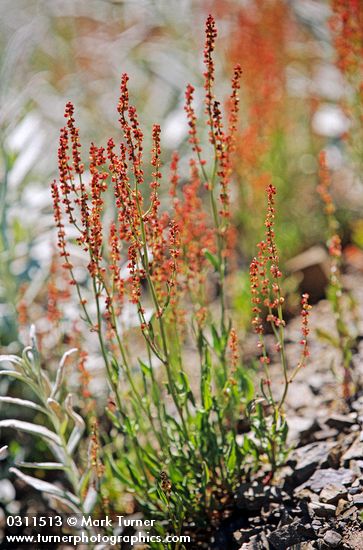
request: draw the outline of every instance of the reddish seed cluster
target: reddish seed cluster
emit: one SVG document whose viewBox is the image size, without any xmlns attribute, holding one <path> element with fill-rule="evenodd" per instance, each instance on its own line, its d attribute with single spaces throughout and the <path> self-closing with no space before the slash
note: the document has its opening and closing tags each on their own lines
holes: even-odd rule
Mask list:
<svg viewBox="0 0 363 550">
<path fill-rule="evenodd" d="M 279 268 L 279 260 L 275 241 L 274 226 L 275 209 L 274 206 L 274 196 L 276 193 L 276 188 L 270 184 L 267 189 L 268 205 L 265 223 L 266 231 L 266 241 L 261 241 L 258 245 L 258 256 L 252 260 L 250 267 L 250 272 L 251 290 L 254 316 L 252 324 L 256 333 L 263 334 L 262 305 L 268 312 L 265 321 L 272 324 L 276 327 L 284 326 L 285 322 L 277 312 L 279 307 L 283 304 L 284 299 L 281 295 L 279 280 L 282 274 Z"/>
<path fill-rule="evenodd" d="M 193 160 L 190 161 L 190 180 L 182 187 L 182 197 L 180 200 L 176 195 L 176 186 L 178 182 L 177 169 L 177 156 L 174 154 L 173 163 L 171 194 L 174 198 L 173 202 L 175 219 L 178 224 L 180 232 L 180 240 L 182 244 L 182 249 L 181 253 L 183 261 L 180 269 L 186 277 L 186 284 L 190 287 L 196 288 L 205 281 L 207 261 L 205 255 L 205 249 L 215 254 L 216 248 L 214 231 L 208 226 L 206 213 L 203 209 L 202 202 L 200 195 L 201 183 L 196 162 Z"/>
<path fill-rule="evenodd" d="M 228 148 L 230 152 L 235 151 L 235 135 L 237 130 L 237 126 L 239 109 L 239 91 L 241 86 L 240 82 L 242 74 L 242 67 L 238 64 L 234 67 L 234 72 L 232 80 L 232 91 L 231 95 L 229 99 L 229 125 Z"/>
<path fill-rule="evenodd" d="M 117 320 L 126 297 L 137 306 L 142 330 L 148 337 L 149 325 L 145 320 L 142 299 L 143 284 L 147 283 L 157 318 L 163 315 L 167 304 L 171 304 L 181 311 L 180 296 L 187 291 L 200 298 L 207 271 L 212 266 L 207 251 L 222 263 L 230 253 L 234 234 L 228 224 L 231 165 L 231 155 L 235 149 L 241 68 L 237 66 L 234 71 L 229 106 L 228 133 L 223 128 L 221 108 L 213 93 L 215 74 L 213 55 L 217 33 L 214 19 L 209 15 L 206 26 L 205 65 L 205 103 L 210 135 L 215 155 L 215 168 L 209 182 L 197 134 L 197 120 L 193 105 L 194 87 L 187 86 L 185 108 L 189 126 L 189 140 L 198 159 L 190 161 L 190 180 L 179 190 L 178 157 L 174 155 L 171 165 L 171 193 L 174 208 L 173 219 L 161 209 L 159 190 L 162 178 L 160 137 L 161 127 L 155 123 L 152 130 L 151 177 L 146 190 L 140 191 L 145 187 L 143 137 L 136 110 L 130 103 L 127 74 L 122 75 L 118 105 L 119 121 L 122 132 L 122 140 L 118 150 L 113 139 L 109 139 L 106 148 L 91 145 L 89 153 L 89 167 L 90 177 L 86 182 L 80 151 L 79 132 L 75 125 L 74 106 L 69 101 L 65 110 L 66 126 L 61 130 L 59 152 L 59 183 L 52 184 L 55 218 L 58 230 L 58 245 L 72 283 L 76 285 L 83 311 L 93 331 L 100 332 L 105 321 L 108 344 L 112 347 L 112 340 L 117 334 Z M 70 224 L 77 232 L 76 242 L 88 256 L 88 269 L 97 303 L 97 318 L 93 319 L 88 313 L 87 303 L 82 297 L 67 250 L 66 228 Z M 205 191 L 201 178 L 212 195 L 213 221 L 210 226 L 203 203 Z M 111 186 L 114 194 L 114 210 L 105 211 L 105 196 Z M 219 209 L 215 192 L 219 188 Z"/>
<path fill-rule="evenodd" d="M 275 351 L 282 354 L 282 359 L 285 375 L 285 381 L 287 381 L 286 359 L 284 349 L 284 335 L 283 328 L 285 324 L 282 312 L 282 306 L 284 302 L 280 287 L 279 280 L 282 275 L 280 270 L 274 232 L 274 220 L 275 214 L 274 197 L 276 193 L 276 188 L 270 184 L 267 189 L 268 204 L 265 225 L 266 229 L 265 234 L 267 239 L 258 244 L 258 255 L 252 261 L 250 265 L 250 275 L 253 312 L 252 326 L 259 337 L 258 346 L 262 354 L 259 361 L 266 366 L 271 362 L 266 350 L 263 336 L 264 332 L 264 321 L 262 317 L 262 307 L 267 312 L 265 321 L 271 325 L 276 338 Z M 309 354 L 307 337 L 309 333 L 309 312 L 311 308 L 308 301 L 309 295 L 304 293 L 301 300 L 302 338 L 300 342 L 303 347 L 301 359 L 294 372 L 291 379 L 295 376 L 298 371 L 305 363 L 306 358 Z"/>
<path fill-rule="evenodd" d="M 328 216 L 335 214 L 335 208 L 330 191 L 331 181 L 329 171 L 327 166 L 326 157 L 326 153 L 322 150 L 319 155 L 319 178 L 320 184 L 316 187 L 318 192 L 325 205 L 325 211 Z"/>
<path fill-rule="evenodd" d="M 220 115 L 217 111 L 218 107 L 214 105 L 214 96 L 212 90 L 215 77 L 215 69 L 214 65 L 213 54 L 215 47 L 215 42 L 217 35 L 216 25 L 213 17 L 209 15 L 206 22 L 206 26 L 205 30 L 206 34 L 206 40 L 204 52 L 204 62 L 206 69 L 204 74 L 206 95 L 205 99 L 206 109 L 206 113 L 209 117 L 209 122 L 211 126 L 211 133 L 210 135 L 211 143 L 214 143 L 213 122 L 214 118 L 213 113 L 215 110 L 214 114 L 217 120 Z"/>
<path fill-rule="evenodd" d="M 57 229 L 58 241 L 58 246 L 60 250 L 60 256 L 65 259 L 62 267 L 71 271 L 73 267 L 69 260 L 70 255 L 66 247 L 66 237 L 64 225 L 62 219 L 62 212 L 59 191 L 56 181 L 53 181 L 51 185 L 52 196 L 53 200 L 53 213 Z M 73 278 L 71 282 L 73 285 Z"/>
<path fill-rule="evenodd" d="M 363 61 L 363 37 L 362 33 L 363 23 L 363 5 L 361 0 L 332 0 L 333 15 L 330 21 L 330 25 L 333 32 L 335 49 L 338 55 L 338 65 L 344 74 L 361 77 L 361 73 Z"/>
<path fill-rule="evenodd" d="M 330 20 L 330 26 L 332 31 L 334 44 L 337 57 L 337 65 L 345 77 L 349 85 L 349 91 L 345 99 L 342 100 L 342 107 L 351 121 L 349 130 L 343 137 L 349 140 L 354 149 L 362 141 L 363 121 L 363 33 L 363 4 L 361 0 L 332 0 L 332 8 L 333 14 Z"/>
<path fill-rule="evenodd" d="M 229 218 L 230 214 L 229 207 L 229 183 L 232 170 L 231 163 L 231 155 L 235 149 L 235 135 L 237 128 L 237 118 L 239 107 L 239 99 L 238 92 L 240 88 L 240 79 L 242 72 L 239 65 L 235 66 L 232 82 L 232 91 L 229 101 L 229 118 L 228 135 L 223 128 L 222 114 L 220 102 L 215 99 L 213 91 L 215 76 L 215 68 L 213 58 L 217 30 L 213 17 L 209 14 L 206 24 L 206 40 L 204 52 L 204 63 L 206 69 L 204 75 L 205 81 L 204 85 L 205 93 L 205 111 L 209 128 L 209 139 L 214 148 L 217 165 L 217 170 L 216 174 L 219 180 L 220 191 L 219 195 L 220 205 L 219 215 L 223 218 Z M 186 101 L 185 106 L 189 128 L 189 139 L 194 151 L 198 156 L 198 160 L 203 170 L 206 161 L 200 157 L 202 152 L 197 132 L 197 119 L 193 105 L 194 87 L 189 84 L 186 90 L 185 97 Z M 212 184 L 209 180 L 205 183 L 207 190 L 212 191 Z"/>
<path fill-rule="evenodd" d="M 104 467 L 100 458 L 100 446 L 99 437 L 98 426 L 95 420 L 92 427 L 92 433 L 91 433 L 89 453 L 91 464 L 92 469 L 95 475 L 98 480 L 103 476 L 104 472 Z"/>
<path fill-rule="evenodd" d="M 108 140 L 107 149 L 91 144 L 89 158 L 90 181 L 86 185 L 82 179 L 84 169 L 80 159 L 78 130 L 75 126 L 73 104 L 67 103 L 65 114 L 68 124 L 61 130 L 59 153 L 59 184 L 53 181 L 52 188 L 54 214 L 58 231 L 58 244 L 65 268 L 70 271 L 72 284 L 76 284 L 67 249 L 65 226 L 63 214 L 68 215 L 68 221 L 78 232 L 77 242 L 89 255 L 88 271 L 95 284 L 96 299 L 103 297 L 106 307 L 105 318 L 109 334 L 116 330 L 115 319 L 119 314 L 126 292 L 131 302 L 136 304 L 141 315 L 143 311 L 141 304 L 141 283 L 148 275 L 159 304 L 157 316 L 163 315 L 163 303 L 167 301 L 176 283 L 176 273 L 179 264 L 180 244 L 178 224 L 170 220 L 168 214 L 161 214 L 158 193 L 161 177 L 160 125 L 154 125 L 152 132 L 153 145 L 151 154 L 152 176 L 149 186 L 149 204 L 146 210 L 139 186 L 144 183 L 143 160 L 143 135 L 140 128 L 135 108 L 129 104 L 128 77 L 123 74 L 118 109 L 124 139 L 117 154 L 113 139 Z M 114 191 L 116 215 L 106 228 L 104 217 L 104 196 L 111 183 Z M 121 265 L 126 260 L 129 276 L 122 275 Z M 98 321 L 91 328 L 97 331 L 101 329 Z M 86 302 L 81 300 L 82 305 L 86 308 Z M 80 182 L 75 185 L 75 176 Z M 73 153 L 70 158 L 69 151 L 70 147 Z"/>
<path fill-rule="evenodd" d="M 200 142 L 197 133 L 197 119 L 193 105 L 194 94 L 195 88 L 190 84 L 188 84 L 185 94 L 185 104 L 184 109 L 186 113 L 188 122 L 189 130 L 189 141 L 192 146 L 193 151 L 200 155 L 201 151 Z M 202 162 L 205 164 L 205 161 Z"/>
<path fill-rule="evenodd" d="M 88 357 L 88 353 L 84 351 L 80 351 L 80 358 L 78 364 L 78 369 L 80 373 L 80 381 L 82 390 L 82 394 L 85 399 L 91 398 L 91 393 L 89 388 L 90 378 L 90 374 L 86 366 L 87 359 Z"/>
<path fill-rule="evenodd" d="M 309 313 L 311 309 L 311 305 L 309 305 L 309 294 L 306 293 L 302 295 L 301 302 L 301 311 L 302 323 L 301 330 L 303 338 L 299 343 L 303 346 L 303 350 L 302 354 L 303 358 L 309 357 L 308 343 L 307 339 L 309 332 Z"/>
<path fill-rule="evenodd" d="M 319 185 L 317 186 L 317 190 L 325 206 L 325 211 L 327 215 L 330 233 L 331 233 L 328 243 L 329 254 L 331 258 L 340 258 L 342 254 L 341 240 L 338 234 L 335 233 L 337 223 L 334 215 L 335 213 L 335 206 L 330 192 L 331 180 L 326 160 L 326 155 L 325 151 L 321 151 L 319 155 Z"/>
<path fill-rule="evenodd" d="M 235 370 L 238 365 L 239 360 L 238 339 L 236 329 L 232 328 L 229 335 L 229 346 L 231 358 L 231 362 L 232 372 Z"/>
<path fill-rule="evenodd" d="M 329 239 L 328 244 L 328 251 L 331 258 L 340 258 L 342 255 L 342 246 L 340 236 L 336 234 L 335 234 Z"/>
<path fill-rule="evenodd" d="M 68 102 L 66 106 L 65 113 L 65 117 L 67 120 L 67 125 L 72 145 L 72 149 L 73 165 L 74 169 L 77 174 L 82 174 L 84 171 L 84 166 L 81 162 L 80 149 L 81 147 L 79 137 L 79 129 L 75 127 L 75 119 L 73 118 L 74 112 L 74 107 L 72 103 Z"/>
</svg>

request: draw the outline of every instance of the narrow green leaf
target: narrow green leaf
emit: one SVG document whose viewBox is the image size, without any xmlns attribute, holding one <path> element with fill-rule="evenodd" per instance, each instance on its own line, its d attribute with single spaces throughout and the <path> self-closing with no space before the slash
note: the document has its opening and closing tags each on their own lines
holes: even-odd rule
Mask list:
<svg viewBox="0 0 363 550">
<path fill-rule="evenodd" d="M 208 250 L 207 249 L 203 251 L 206 258 L 211 264 L 214 267 L 215 271 L 219 271 L 220 265 L 220 263 L 218 257 L 213 254 Z"/>
<path fill-rule="evenodd" d="M 221 339 L 218 333 L 216 328 L 212 322 L 211 327 L 211 328 L 213 343 L 213 349 L 217 352 L 215 353 L 220 354 L 222 350 Z"/>
<path fill-rule="evenodd" d="M 337 348 L 339 348 L 339 340 L 323 329 L 317 327 L 316 332 L 317 336 L 322 340 L 326 341 L 330 344 Z"/>
</svg>

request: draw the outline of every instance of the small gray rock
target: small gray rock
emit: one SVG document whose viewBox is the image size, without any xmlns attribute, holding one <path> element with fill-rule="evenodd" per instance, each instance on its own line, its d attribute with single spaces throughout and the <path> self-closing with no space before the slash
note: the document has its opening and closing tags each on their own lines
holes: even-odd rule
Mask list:
<svg viewBox="0 0 363 550">
<path fill-rule="evenodd" d="M 355 424 L 356 424 L 356 414 L 354 418 L 350 417 L 351 416 L 335 414 L 330 417 L 329 418 L 325 423 L 328 427 L 333 428 L 335 428 L 339 430 L 343 430 L 349 428 Z"/>
<path fill-rule="evenodd" d="M 353 501 L 354 505 L 358 506 L 359 507 L 363 507 L 363 493 L 358 493 L 360 494 L 353 495 Z"/>
<path fill-rule="evenodd" d="M 302 442 L 311 435 L 314 431 L 318 429 L 318 424 L 315 418 L 308 418 L 297 416 L 290 416 L 289 419 L 289 423 L 288 442 Z"/>
<path fill-rule="evenodd" d="M 333 505 L 320 502 L 312 502 L 308 504 L 308 508 L 310 516 L 310 517 L 314 518 L 315 516 L 320 517 L 326 518 L 330 517 L 335 516 L 336 510 L 336 506 Z"/>
<path fill-rule="evenodd" d="M 289 524 L 278 528 L 268 535 L 267 539 L 272 549 L 283 550 L 306 541 L 312 540 L 316 538 L 314 530 L 310 524 L 303 525 L 298 519 Z"/>
<path fill-rule="evenodd" d="M 344 454 L 343 453 L 342 460 L 346 466 L 348 464 L 350 460 L 355 459 L 361 459 L 363 456 L 363 442 L 361 441 L 359 436 Z"/>
<path fill-rule="evenodd" d="M 317 441 L 323 441 L 327 440 L 331 438 L 336 438 L 339 432 L 335 429 L 330 429 L 326 428 L 326 429 L 316 431 L 314 434 L 314 439 Z"/>
<path fill-rule="evenodd" d="M 320 530 L 322 526 L 322 522 L 320 520 L 316 519 L 315 518 L 312 522 L 312 526 L 314 530 L 314 531 L 318 531 Z"/>
<path fill-rule="evenodd" d="M 294 451 L 291 456 L 288 463 L 293 466 L 295 466 L 295 470 L 294 474 L 297 481 L 301 483 L 307 480 L 311 475 L 319 466 L 322 467 L 327 466 L 329 462 L 329 459 L 332 449 L 337 446 L 335 442 L 321 441 L 323 442 L 314 442 L 299 448 Z"/>
<path fill-rule="evenodd" d="M 320 494 L 319 499 L 323 502 L 330 504 L 335 504 L 338 500 L 342 498 L 346 498 L 347 494 L 347 489 L 341 484 L 327 484 L 322 490 Z"/>
<path fill-rule="evenodd" d="M 332 530 L 328 530 L 324 536 L 324 542 L 330 546 L 330 547 L 335 548 L 340 544 L 342 540 L 342 536 L 337 532 Z"/>
<path fill-rule="evenodd" d="M 350 485 L 354 480 L 356 476 L 352 470 L 343 468 L 336 470 L 332 468 L 328 468 L 326 469 L 316 470 L 314 473 L 306 482 L 296 489 L 296 491 L 307 488 L 316 493 L 320 493 L 327 485 Z"/>
</svg>

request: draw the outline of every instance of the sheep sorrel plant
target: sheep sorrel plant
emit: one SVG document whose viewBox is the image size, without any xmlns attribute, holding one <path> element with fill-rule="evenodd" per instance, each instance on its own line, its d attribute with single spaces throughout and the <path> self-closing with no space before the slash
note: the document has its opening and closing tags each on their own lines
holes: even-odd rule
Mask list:
<svg viewBox="0 0 363 550">
<path fill-rule="evenodd" d="M 266 238 L 258 244 L 258 255 L 251 261 L 250 270 L 251 289 L 253 308 L 253 317 L 252 324 L 258 337 L 258 347 L 261 353 L 260 360 L 265 372 L 265 377 L 261 379 L 260 388 L 262 397 L 251 402 L 249 406 L 252 427 L 257 439 L 257 445 L 252 441 L 248 442 L 258 455 L 265 455 L 271 468 L 266 480 L 271 479 L 278 466 L 284 463 L 288 450 L 286 446 L 286 439 L 288 427 L 284 413 L 284 405 L 288 392 L 288 388 L 300 370 L 306 363 L 306 359 L 309 355 L 307 338 L 309 333 L 308 323 L 309 311 L 311 307 L 308 302 L 309 294 L 303 294 L 301 299 L 302 337 L 300 342 L 302 346 L 301 357 L 295 368 L 291 370 L 288 364 L 285 347 L 285 322 L 283 316 L 283 306 L 284 302 L 280 282 L 282 275 L 279 265 L 278 251 L 276 246 L 274 229 L 276 188 L 271 184 L 267 188 L 268 205 L 265 225 L 266 229 L 265 234 Z M 282 394 L 277 398 L 271 386 L 270 365 L 271 361 L 264 338 L 265 324 L 271 327 L 275 340 L 275 351 L 279 356 L 283 374 L 283 387 Z"/>
<path fill-rule="evenodd" d="M 344 399 L 351 397 L 354 391 L 352 375 L 352 350 L 356 343 L 356 336 L 348 322 L 346 298 L 350 301 L 350 309 L 354 310 L 355 306 L 354 302 L 348 294 L 344 296 L 341 277 L 342 257 L 342 246 L 340 237 L 338 233 L 339 228 L 339 224 L 335 214 L 335 206 L 330 192 L 331 180 L 327 164 L 325 151 L 321 151 L 319 158 L 319 175 L 320 181 L 317 190 L 323 202 L 327 220 L 328 232 L 328 238 L 327 243 L 330 259 L 330 272 L 329 283 L 327 291 L 327 297 L 332 307 L 335 322 L 336 336 L 327 332 L 322 329 L 318 329 L 318 335 L 327 341 L 341 352 L 343 365 L 342 392 Z"/>
<path fill-rule="evenodd" d="M 108 392 L 107 419 L 91 435 L 90 468 L 75 467 L 72 455 L 75 443 L 70 421 L 79 437 L 80 416 L 73 411 L 66 389 L 63 360 L 53 389 L 45 375 L 35 346 L 21 359 L 10 360 L 25 373 L 6 373 L 22 379 L 26 376 L 39 399 L 42 412 L 48 407 L 54 436 L 46 432 L 59 461 L 64 467 L 80 510 L 120 512 L 124 498 L 112 486 L 115 479 L 123 492 L 132 494 L 147 517 L 159 519 L 158 531 L 172 530 L 175 535 L 194 527 L 205 535 L 233 508 L 235 489 L 243 478 L 260 469 L 262 459 L 270 463 L 269 481 L 286 454 L 285 444 L 287 429 L 283 408 L 289 385 L 305 362 L 307 351 L 308 296 L 302 298 L 303 333 L 301 361 L 291 374 L 288 369 L 284 345 L 283 299 L 279 282 L 281 276 L 274 236 L 274 186 L 269 186 L 265 242 L 260 242 L 258 255 L 250 266 L 255 318 L 253 322 L 259 337 L 266 377 L 261 383 L 262 398 L 254 399 L 254 386 L 240 363 L 238 337 L 231 318 L 226 281 L 234 239 L 230 201 L 231 157 L 234 151 L 239 99 L 240 66 L 234 68 L 227 120 L 223 120 L 220 104 L 214 96 L 215 69 L 213 55 L 217 33 L 214 19 L 209 15 L 206 24 L 204 91 L 204 110 L 211 154 L 203 150 L 193 100 L 195 89 L 187 85 L 185 110 L 189 126 L 189 139 L 194 155 L 189 161 L 190 175 L 181 179 L 178 154 L 172 157 L 169 192 L 171 214 L 162 208 L 161 128 L 156 123 L 152 130 L 152 149 L 149 164 L 145 160 L 143 135 L 135 108 L 130 104 L 127 74 L 122 76 L 118 110 L 121 133 L 120 145 L 110 138 L 105 148 L 91 144 L 88 171 L 82 162 L 78 129 L 75 124 L 73 104 L 67 103 L 65 112 L 66 124 L 61 130 L 58 154 L 59 181 L 51 184 L 60 255 L 79 300 L 82 318 L 97 341 L 100 357 L 104 362 Z M 266 319 L 274 332 L 284 374 L 284 389 L 280 399 L 276 399 L 270 385 L 269 358 L 263 336 L 262 307 L 268 312 Z M 240 421 L 244 416 L 250 418 L 254 437 L 237 438 Z M 159 543 L 151 543 L 153 548 L 172 548 Z M 29 363 L 29 357 L 38 358 L 35 365 Z"/>
<path fill-rule="evenodd" d="M 97 334 L 101 354 L 105 365 L 110 396 L 107 414 L 113 426 L 110 434 L 102 434 L 105 475 L 115 475 L 135 497 L 143 509 L 153 516 L 162 519 L 169 516 L 174 532 L 180 532 L 183 524 L 193 521 L 203 526 L 218 518 L 222 503 L 225 507 L 241 477 L 241 467 L 244 451 L 236 442 L 238 421 L 252 385 L 239 365 L 237 337 L 228 313 L 225 279 L 233 240 L 233 232 L 230 225 L 230 160 L 233 152 L 238 109 L 238 93 L 241 70 L 238 65 L 234 70 L 227 123 L 223 123 L 220 105 L 213 93 L 215 73 L 213 55 L 217 33 L 214 19 L 209 15 L 206 24 L 206 40 L 204 56 L 205 111 L 212 154 L 210 159 L 201 149 L 193 101 L 194 87 L 188 84 L 185 108 L 189 126 L 189 140 L 196 157 L 190 161 L 190 180 L 181 186 L 178 170 L 178 155 L 174 155 L 171 167 L 171 191 L 173 214 L 162 211 L 159 193 L 162 183 L 160 138 L 161 128 L 156 124 L 152 128 L 151 176 L 146 178 L 148 167 L 144 159 L 143 136 L 135 108 L 129 102 L 128 75 L 122 75 L 118 112 L 123 139 L 118 147 L 110 138 L 106 148 L 90 145 L 89 178 L 81 161 L 79 132 L 75 125 L 73 104 L 68 103 L 65 110 L 66 126 L 61 130 L 59 153 L 59 183 L 53 181 L 52 192 L 60 253 L 78 295 L 84 319 L 92 332 Z M 138 319 L 137 327 L 127 329 L 121 319 L 122 311 L 133 311 Z M 212 314 L 209 285 L 213 283 L 220 304 L 217 313 Z M 81 264 L 69 254 L 74 243 L 81 248 L 85 262 Z M 89 274 L 80 281 L 81 266 Z M 130 338 L 137 339 L 137 349 Z"/>
</svg>

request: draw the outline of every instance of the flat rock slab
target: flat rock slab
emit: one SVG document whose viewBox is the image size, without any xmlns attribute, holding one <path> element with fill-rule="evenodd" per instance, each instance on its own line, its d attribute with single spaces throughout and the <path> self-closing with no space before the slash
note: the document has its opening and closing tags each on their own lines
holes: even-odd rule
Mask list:
<svg viewBox="0 0 363 550">
<path fill-rule="evenodd" d="M 335 428 L 339 430 L 350 429 L 356 422 L 357 415 L 354 415 L 354 417 L 346 415 L 340 415 L 337 414 L 330 416 L 325 423 L 328 427 L 333 428 Z"/>
<path fill-rule="evenodd" d="M 316 470 L 312 476 L 304 483 L 295 490 L 298 492 L 306 487 L 315 493 L 319 494 L 327 485 L 348 485 L 352 483 L 356 477 L 355 473 L 352 470 L 344 468 L 340 468 L 336 470 L 331 468 Z"/>
<path fill-rule="evenodd" d="M 361 441 L 361 436 L 359 436 L 354 442 L 348 450 L 344 453 L 342 457 L 342 462 L 343 460 L 344 464 L 349 463 L 350 460 L 357 459 L 361 459 L 363 456 L 363 441 Z"/>
<path fill-rule="evenodd" d="M 329 465 L 329 458 L 333 449 L 337 446 L 336 442 L 328 441 L 323 441 L 319 442 L 314 442 L 299 448 L 294 451 L 287 463 L 294 467 L 294 476 L 297 481 L 301 483 L 309 479 L 309 478 L 318 467 L 323 467 Z"/>
<path fill-rule="evenodd" d="M 328 530 L 325 534 L 323 539 L 325 543 L 329 545 L 329 547 L 333 548 L 337 548 L 340 544 L 342 540 L 342 536 L 337 532 L 332 530 Z"/>
<path fill-rule="evenodd" d="M 305 541 L 314 540 L 316 537 L 314 530 L 310 524 L 304 525 L 298 520 L 296 520 L 287 525 L 282 526 L 277 529 L 267 536 L 267 539 L 272 548 L 276 550 L 284 550 L 294 545 L 300 544 Z"/>
<path fill-rule="evenodd" d="M 363 506 L 363 493 L 358 493 L 360 494 L 353 495 L 353 503 L 360 508 L 362 508 Z"/>
<path fill-rule="evenodd" d="M 319 499 L 321 501 L 329 504 L 333 504 L 337 503 L 341 499 L 345 499 L 348 493 L 347 489 L 344 485 L 340 484 L 330 483 L 323 488 L 320 494 Z"/>
<path fill-rule="evenodd" d="M 334 517 L 336 514 L 336 506 L 330 504 L 314 501 L 316 502 L 311 502 L 308 506 L 310 517 L 313 518 L 316 516 L 320 518 L 325 518 Z"/>
<path fill-rule="evenodd" d="M 311 435 L 318 430 L 319 426 L 315 418 L 308 418 L 297 416 L 293 416 L 289 417 L 289 423 L 288 442 L 301 442 L 305 438 Z"/>
</svg>

